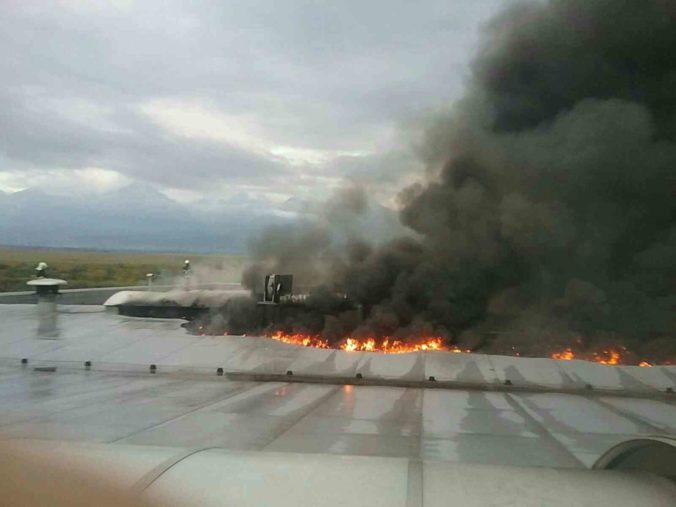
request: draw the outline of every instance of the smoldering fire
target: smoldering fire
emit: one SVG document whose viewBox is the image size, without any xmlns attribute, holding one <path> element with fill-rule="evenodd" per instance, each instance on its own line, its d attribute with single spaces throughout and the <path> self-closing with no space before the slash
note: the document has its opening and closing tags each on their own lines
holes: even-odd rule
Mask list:
<svg viewBox="0 0 676 507">
<path fill-rule="evenodd" d="M 293 272 L 301 282 L 320 282 L 319 295 L 340 287 L 363 308 L 361 314 L 324 311 L 320 305 L 281 326 L 289 333 L 309 331 L 329 341 L 338 336 L 441 336 L 467 348 L 534 355 L 574 345 L 584 350 L 617 342 L 651 357 L 676 356 L 673 282 L 676 278 L 676 202 L 674 198 L 676 151 L 676 3 L 668 0 L 553 0 L 513 6 L 484 27 L 465 94 L 447 115 L 434 119 L 419 150 L 429 172 L 428 179 L 401 192 L 401 222 L 411 233 L 377 247 L 357 239 L 346 244 L 334 242 L 329 225 L 269 231 L 253 245 L 254 262 L 243 279 L 252 289 L 265 272 Z M 351 207 L 346 198 L 343 213 L 359 213 Z"/>
</svg>

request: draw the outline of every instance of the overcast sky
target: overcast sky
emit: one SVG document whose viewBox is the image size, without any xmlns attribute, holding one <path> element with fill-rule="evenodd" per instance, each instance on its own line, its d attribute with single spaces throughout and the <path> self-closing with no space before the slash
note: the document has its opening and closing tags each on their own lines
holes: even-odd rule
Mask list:
<svg viewBox="0 0 676 507">
<path fill-rule="evenodd" d="M 419 170 L 407 149 L 414 136 L 406 129 L 420 117 L 447 106 L 460 95 L 476 45 L 478 27 L 509 0 L 333 0 L 197 0 L 177 2 L 166 0 L 62 0 L 4 0 L 0 1 L 0 190 L 13 191 L 36 186 L 59 193 L 101 191 L 137 180 L 150 183 L 175 198 L 188 200 L 204 196 L 228 197 L 243 192 L 276 198 L 322 196 L 346 177 L 366 182 L 384 198 Z"/>
</svg>

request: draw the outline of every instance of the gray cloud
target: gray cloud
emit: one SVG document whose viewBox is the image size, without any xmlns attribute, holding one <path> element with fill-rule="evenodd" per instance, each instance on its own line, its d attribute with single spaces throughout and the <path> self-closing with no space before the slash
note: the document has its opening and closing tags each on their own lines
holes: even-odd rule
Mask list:
<svg viewBox="0 0 676 507">
<path fill-rule="evenodd" d="M 328 167 L 293 163 L 223 139 L 187 137 L 151 120 L 141 112 L 142 106 L 158 99 L 178 104 L 193 103 L 226 117 L 244 115 L 261 130 L 262 143 L 323 152 L 374 152 L 377 160 L 392 147 L 387 140 L 398 120 L 453 98 L 459 92 L 475 39 L 476 25 L 507 0 L 441 2 L 431 0 L 422 5 L 405 2 L 296 2 L 168 2 L 66 3 L 59 5 L 17 2 L 5 5 L 0 20 L 0 56 L 2 124 L 0 128 L 1 171 L 99 166 L 170 187 L 206 188 L 210 182 L 283 187 L 291 194 L 295 186 L 315 186 L 352 171 L 335 160 Z"/>
<path fill-rule="evenodd" d="M 187 140 L 160 130 L 141 115 L 129 111 L 124 118 L 119 113 L 116 123 L 119 130 L 111 131 L 84 124 L 48 111 L 36 111 L 21 96 L 0 96 L 3 120 L 0 124 L 0 148 L 6 157 L 23 169 L 51 167 L 102 167 L 112 169 L 133 177 L 168 186 L 186 186 L 206 187 L 215 177 L 235 182 L 246 181 L 253 183 L 262 179 L 271 183 L 283 177 L 288 168 L 256 154 L 211 140 Z"/>
</svg>

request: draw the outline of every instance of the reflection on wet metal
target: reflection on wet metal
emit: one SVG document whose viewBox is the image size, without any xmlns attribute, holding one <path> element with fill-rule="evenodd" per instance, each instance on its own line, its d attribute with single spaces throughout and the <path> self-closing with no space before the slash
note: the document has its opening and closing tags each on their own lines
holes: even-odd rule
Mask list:
<svg viewBox="0 0 676 507">
<path fill-rule="evenodd" d="M 58 315 L 56 299 L 58 295 L 43 295 L 45 296 L 40 296 L 35 308 L 38 323 L 36 333 L 36 337 L 44 339 L 57 339 L 60 334 L 58 322 Z"/>
<path fill-rule="evenodd" d="M 94 370 L 58 370 L 47 376 L 16 365 L 0 367 L 0 394 L 4 403 L 0 412 L 0 438 L 30 438 L 185 447 L 218 447 L 229 449 L 398 457 L 481 464 L 580 468 L 591 464 L 610 445 L 654 430 L 616 411 L 608 410 L 586 397 L 560 394 L 520 395 L 495 392 L 363 386 L 340 386 L 311 384 L 236 382 L 210 375 L 201 380 L 181 379 L 162 375 L 107 373 Z M 676 407 L 670 404 L 613 397 L 611 402 L 629 413 L 652 412 L 662 421 L 676 420 Z M 661 424 L 662 432 L 674 433 L 676 429 Z"/>
</svg>

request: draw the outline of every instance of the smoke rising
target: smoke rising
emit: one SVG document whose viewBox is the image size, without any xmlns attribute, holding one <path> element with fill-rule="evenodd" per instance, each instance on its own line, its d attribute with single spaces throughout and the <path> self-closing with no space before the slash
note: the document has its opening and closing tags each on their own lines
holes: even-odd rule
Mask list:
<svg viewBox="0 0 676 507">
<path fill-rule="evenodd" d="M 669 0 L 554 0 L 512 7 L 485 26 L 464 97 L 431 125 L 419 150 L 432 178 L 402 191 L 401 222 L 413 233 L 376 247 L 356 240 L 336 251 L 325 230 L 306 228 L 293 234 L 271 231 L 252 246 L 255 262 L 244 279 L 251 286 L 266 272 L 291 272 L 305 282 L 341 287 L 363 307 L 362 318 L 344 325 L 340 315 L 325 319 L 323 332 L 410 336 L 420 333 L 440 334 L 494 353 L 517 349 L 526 354 L 541 353 L 579 337 L 588 346 L 618 340 L 637 348 L 660 349 L 656 353 L 676 354 L 674 311 L 676 267 L 676 3 Z M 348 211 L 364 205 L 357 198 Z"/>
<path fill-rule="evenodd" d="M 384 208 L 369 202 L 366 187 L 350 184 L 336 190 L 325 202 L 312 204 L 309 209 L 304 209 L 306 219 L 297 225 L 271 227 L 249 245 L 250 254 L 256 261 L 243 273 L 243 285 L 261 292 L 264 275 L 271 273 L 293 273 L 295 287 L 302 289 L 324 284 L 333 288 L 338 284 L 352 255 L 357 255 L 361 248 L 368 248 L 364 238 L 391 238 L 406 231 L 396 221 L 396 217 L 386 213 Z"/>
</svg>

